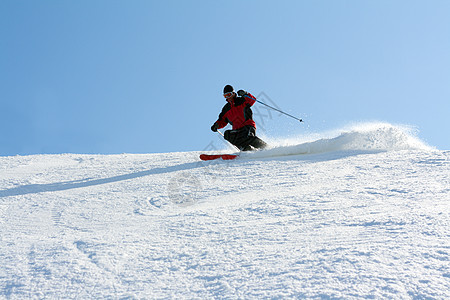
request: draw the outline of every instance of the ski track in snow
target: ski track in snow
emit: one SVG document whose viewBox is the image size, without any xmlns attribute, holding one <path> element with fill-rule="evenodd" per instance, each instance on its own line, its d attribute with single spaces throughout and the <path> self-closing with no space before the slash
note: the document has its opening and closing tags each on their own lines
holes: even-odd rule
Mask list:
<svg viewBox="0 0 450 300">
<path fill-rule="evenodd" d="M 400 128 L 386 123 L 351 129 L 332 137 L 280 146 L 267 150 L 241 156 L 238 160 L 202 162 L 197 159 L 200 152 L 155 154 L 89 155 L 67 154 L 0 157 L 0 298 L 10 299 L 43 298 L 95 299 L 196 298 L 258 299 L 262 298 L 379 299 L 450 299 L 450 217 L 450 152 L 431 149 Z"/>
</svg>

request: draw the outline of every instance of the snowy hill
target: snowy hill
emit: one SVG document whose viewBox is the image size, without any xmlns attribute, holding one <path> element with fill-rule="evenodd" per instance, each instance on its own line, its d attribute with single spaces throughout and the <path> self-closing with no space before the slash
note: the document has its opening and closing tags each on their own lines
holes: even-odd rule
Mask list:
<svg viewBox="0 0 450 300">
<path fill-rule="evenodd" d="M 309 140 L 279 142 L 273 149 L 242 155 L 238 160 L 203 162 L 198 159 L 199 152 L 134 155 L 77 155 L 73 154 L 0 157 L 0 298 L 12 299 L 43 298 L 77 299 L 208 298 L 244 299 L 279 298 L 387 298 L 450 299 L 450 151 L 439 151 L 426 146 L 402 128 L 386 124 L 372 124 L 342 131 L 334 135 L 313 137 Z"/>
</svg>

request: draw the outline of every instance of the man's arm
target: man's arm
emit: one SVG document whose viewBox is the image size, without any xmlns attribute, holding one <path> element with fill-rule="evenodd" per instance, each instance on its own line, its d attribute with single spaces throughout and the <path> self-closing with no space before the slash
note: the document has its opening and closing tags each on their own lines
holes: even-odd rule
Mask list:
<svg viewBox="0 0 450 300">
<path fill-rule="evenodd" d="M 222 111 L 219 115 L 218 120 L 212 125 L 211 130 L 215 132 L 219 129 L 223 128 L 224 127 L 228 124 L 228 120 L 225 116 L 226 112 L 230 109 L 229 104 L 228 104 L 223 107 Z"/>
<path fill-rule="evenodd" d="M 237 93 L 239 96 L 244 98 L 245 99 L 244 103 L 247 105 L 251 106 L 255 104 L 256 100 L 256 99 L 253 95 L 248 92 L 243 90 L 239 90 Z"/>
</svg>

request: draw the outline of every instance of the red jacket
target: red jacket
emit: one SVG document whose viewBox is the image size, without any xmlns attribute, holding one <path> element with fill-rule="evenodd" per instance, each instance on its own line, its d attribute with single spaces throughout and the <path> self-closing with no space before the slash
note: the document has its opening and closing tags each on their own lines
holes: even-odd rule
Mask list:
<svg viewBox="0 0 450 300">
<path fill-rule="evenodd" d="M 251 126 L 256 128 L 256 125 L 252 118 L 253 114 L 250 107 L 255 103 L 256 98 L 248 92 L 247 94 L 241 97 L 236 97 L 232 103 L 227 103 L 223 108 L 216 123 L 218 124 L 218 129 L 225 127 L 229 122 L 232 126 L 233 130 L 241 128 L 245 126 Z"/>
</svg>

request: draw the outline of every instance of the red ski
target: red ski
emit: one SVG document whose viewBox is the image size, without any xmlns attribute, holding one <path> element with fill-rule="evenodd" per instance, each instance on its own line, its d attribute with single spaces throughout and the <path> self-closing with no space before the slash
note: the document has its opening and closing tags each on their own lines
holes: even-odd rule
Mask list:
<svg viewBox="0 0 450 300">
<path fill-rule="evenodd" d="M 230 154 L 216 154 L 212 155 L 208 154 L 201 154 L 200 157 L 200 159 L 205 161 L 208 160 L 213 160 L 221 158 L 223 160 L 230 160 L 234 159 L 238 157 L 238 155 Z"/>
</svg>

